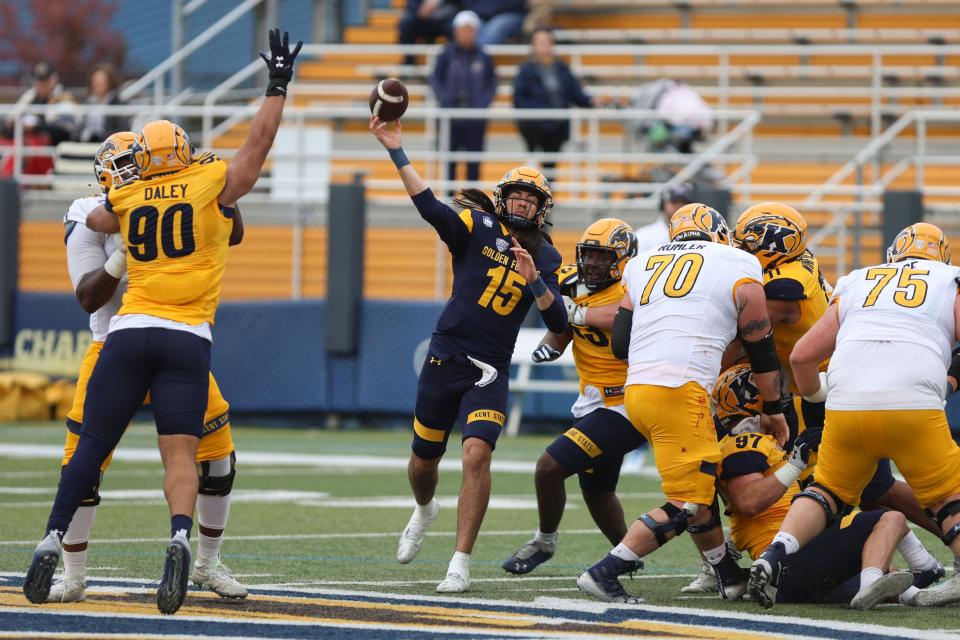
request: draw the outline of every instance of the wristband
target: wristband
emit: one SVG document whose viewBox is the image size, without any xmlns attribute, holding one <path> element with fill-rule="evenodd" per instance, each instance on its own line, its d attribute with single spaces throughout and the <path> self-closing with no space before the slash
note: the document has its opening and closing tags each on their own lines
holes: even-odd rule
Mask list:
<svg viewBox="0 0 960 640">
<path fill-rule="evenodd" d="M 802 472 L 802 470 L 788 462 L 775 471 L 773 475 L 777 478 L 778 481 L 786 487 L 789 487 L 798 480 Z"/>
<path fill-rule="evenodd" d="M 773 401 L 764 401 L 762 405 L 762 413 L 765 415 L 770 415 L 783 414 L 787 405 L 787 401 L 782 397 L 780 399 Z"/>
<path fill-rule="evenodd" d="M 266 96 L 286 96 L 287 92 L 287 85 L 290 80 L 285 78 L 270 78 L 265 93 Z"/>
<path fill-rule="evenodd" d="M 827 397 L 826 376 L 825 372 L 820 372 L 819 375 L 820 386 L 816 392 L 810 395 L 802 396 L 805 401 L 812 403 L 824 403 Z"/>
<path fill-rule="evenodd" d="M 126 254 L 116 249 L 107 260 L 103 266 L 104 270 L 113 278 L 120 279 L 126 272 Z"/>
<path fill-rule="evenodd" d="M 546 294 L 548 289 L 542 277 L 538 276 L 537 278 L 528 285 L 530 290 L 534 297 L 538 298 Z"/>
<path fill-rule="evenodd" d="M 400 147 L 393 149 L 388 149 L 388 154 L 398 170 L 405 166 L 410 164 L 410 163 L 402 147 Z"/>
</svg>

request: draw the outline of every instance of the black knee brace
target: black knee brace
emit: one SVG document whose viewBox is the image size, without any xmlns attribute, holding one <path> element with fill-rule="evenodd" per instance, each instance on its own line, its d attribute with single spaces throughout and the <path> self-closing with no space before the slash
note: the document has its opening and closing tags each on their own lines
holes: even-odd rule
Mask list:
<svg viewBox="0 0 960 640">
<path fill-rule="evenodd" d="M 955 500 L 947 503 L 934 515 L 930 509 L 925 510 L 930 517 L 935 520 L 938 526 L 942 529 L 944 521 L 952 515 L 960 512 L 960 501 Z M 960 534 L 960 523 L 957 523 L 940 537 L 945 545 L 949 546 L 954 539 Z"/>
<path fill-rule="evenodd" d="M 231 451 L 230 458 L 230 469 L 227 475 L 210 476 L 211 462 L 202 462 L 198 464 L 199 478 L 199 494 L 215 496 L 225 496 L 231 493 L 235 475 L 235 453 Z"/>
<path fill-rule="evenodd" d="M 708 532 L 720 526 L 721 524 L 719 505 L 717 496 L 715 494 L 713 502 L 710 507 L 711 513 L 710 519 L 705 523 L 698 525 L 689 525 L 686 530 L 692 534 Z"/>
<path fill-rule="evenodd" d="M 841 500 L 831 491 L 815 481 L 792 498 L 791 503 L 801 498 L 812 499 L 823 508 L 826 516 L 826 526 L 829 527 L 834 523 L 837 517 L 841 517 L 845 515 L 850 511 L 850 506 Z M 822 494 L 812 490 L 814 487 L 826 494 L 833 500 L 837 508 L 837 513 L 833 512 L 828 501 Z"/>
<path fill-rule="evenodd" d="M 679 535 L 688 529 L 688 515 L 687 511 L 680 509 L 668 502 L 661 507 L 669 519 L 667 523 L 660 523 L 655 520 L 646 513 L 641 514 L 638 519 L 652 531 L 659 546 L 662 546 L 667 543 L 666 533 L 673 532 L 677 535 Z"/>
</svg>

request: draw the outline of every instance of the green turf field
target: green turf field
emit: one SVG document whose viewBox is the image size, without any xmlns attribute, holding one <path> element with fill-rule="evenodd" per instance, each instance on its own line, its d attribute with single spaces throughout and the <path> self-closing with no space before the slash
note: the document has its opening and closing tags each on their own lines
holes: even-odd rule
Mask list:
<svg viewBox="0 0 960 640">
<path fill-rule="evenodd" d="M 223 553 L 225 562 L 249 585 L 339 586 L 344 589 L 430 595 L 444 574 L 453 546 L 459 471 L 441 469 L 438 495 L 444 505 L 416 561 L 403 567 L 395 559 L 397 537 L 413 507 L 404 469 L 410 440 L 407 432 L 264 429 L 241 424 L 233 429 L 238 451 L 238 469 L 233 506 Z M 494 462 L 528 463 L 528 470 L 494 471 L 492 503 L 473 554 L 471 597 L 529 601 L 539 596 L 581 598 L 574 581 L 579 572 L 607 552 L 609 545 L 593 526 L 574 479 L 568 480 L 568 509 L 561 528 L 559 551 L 553 560 L 525 578 L 512 577 L 500 568 L 500 562 L 529 537 L 537 525 L 531 468 L 550 439 L 546 437 L 502 438 Z M 158 579 L 169 521 L 161 493 L 160 462 L 123 460 L 124 453 L 145 454 L 156 448 L 152 426 L 138 425 L 128 431 L 102 485 L 104 499 L 98 511 L 88 562 L 92 577 Z M 64 439 L 61 423 L 23 423 L 0 426 L 0 495 L 4 516 L 0 521 L 0 572 L 24 572 L 42 531 L 59 476 L 59 459 L 53 456 Z M 627 589 L 654 604 L 737 610 L 758 614 L 764 611 L 752 603 L 725 604 L 714 598 L 678 598 L 679 592 L 700 566 L 692 543 L 684 537 L 647 558 L 646 576 L 624 581 Z M 888 605 L 863 614 L 834 606 L 779 606 L 772 611 L 780 615 L 960 631 L 958 609 L 920 610 Z M 626 475 L 619 486 L 628 518 L 663 502 L 656 479 Z M 949 554 L 932 536 L 920 531 L 921 540 L 946 564 Z M 257 458 L 272 451 L 281 461 L 298 460 L 296 465 L 278 465 Z M 454 460 L 458 452 L 453 446 L 447 458 Z M 308 460 L 293 456 L 328 456 Z"/>
</svg>

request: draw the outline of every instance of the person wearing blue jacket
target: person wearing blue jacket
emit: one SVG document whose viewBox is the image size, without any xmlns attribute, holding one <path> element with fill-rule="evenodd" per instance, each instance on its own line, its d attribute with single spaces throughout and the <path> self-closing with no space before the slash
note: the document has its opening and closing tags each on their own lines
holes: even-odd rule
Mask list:
<svg viewBox="0 0 960 640">
<path fill-rule="evenodd" d="M 443 51 L 437 59 L 431 80 L 431 85 L 439 105 L 448 108 L 487 108 L 496 94 L 497 82 L 494 64 L 491 58 L 477 43 L 477 34 L 480 23 L 479 17 L 472 11 L 466 10 L 458 13 L 454 20 L 454 39 Z M 449 150 L 483 151 L 486 126 L 486 120 L 469 119 L 451 120 Z M 466 178 L 470 181 L 478 181 L 480 174 L 480 163 L 476 161 L 466 162 Z M 449 179 L 455 179 L 457 162 L 450 162 L 448 171 Z"/>
<path fill-rule="evenodd" d="M 554 35 L 550 29 L 538 29 L 532 34 L 531 41 L 532 54 L 530 59 L 521 66 L 514 81 L 514 107 L 519 108 L 546 108 L 565 109 L 573 105 L 584 107 L 594 107 L 594 99 L 585 93 L 580 83 L 565 63 L 554 56 Z M 556 120 L 518 120 L 518 127 L 529 151 L 558 152 L 570 135 L 570 123 L 568 118 Z M 546 161 L 542 164 L 548 176 L 555 165 L 554 161 Z"/>
</svg>

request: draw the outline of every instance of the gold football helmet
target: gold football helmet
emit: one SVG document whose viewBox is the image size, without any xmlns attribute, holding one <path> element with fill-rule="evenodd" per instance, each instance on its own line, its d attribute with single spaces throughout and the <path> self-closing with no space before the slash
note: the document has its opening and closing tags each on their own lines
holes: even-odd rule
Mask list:
<svg viewBox="0 0 960 640">
<path fill-rule="evenodd" d="M 670 218 L 669 229 L 671 241 L 705 240 L 725 244 L 730 244 L 730 231 L 724 218 L 714 209 L 704 204 L 698 203 L 690 203 L 677 210 Z"/>
<path fill-rule="evenodd" d="M 712 391 L 712 400 L 714 413 L 718 419 L 723 430 L 727 431 L 742 419 L 760 415 L 762 411 L 762 398 L 753 378 L 752 370 L 747 363 L 739 363 L 723 371 L 717 380 Z"/>
<path fill-rule="evenodd" d="M 907 227 L 898 234 L 887 250 L 887 262 L 894 263 L 910 258 L 932 260 L 950 264 L 951 252 L 948 240 L 940 228 L 932 224 L 920 222 Z"/>
<path fill-rule="evenodd" d="M 124 185 L 138 178 L 139 172 L 133 160 L 132 146 L 135 139 L 135 133 L 127 131 L 122 131 L 109 135 L 100 146 L 95 157 L 94 172 L 101 189 L 105 192 L 112 188 Z"/>
<path fill-rule="evenodd" d="M 542 228 L 546 218 L 553 206 L 552 192 L 545 176 L 538 170 L 530 167 L 522 166 L 508 171 L 497 184 L 493 191 L 494 201 L 498 216 L 504 224 L 515 229 Z M 529 219 L 523 216 L 509 214 L 507 209 L 506 194 L 514 189 L 521 189 L 537 195 L 540 201 L 538 209 L 533 219 Z"/>
<path fill-rule="evenodd" d="M 622 220 L 614 218 L 603 218 L 591 224 L 585 231 L 576 246 L 576 258 L 579 280 L 591 291 L 600 291 L 620 280 L 628 260 L 637 254 L 637 240 L 631 227 Z"/>
<path fill-rule="evenodd" d="M 774 202 L 766 202 L 751 206 L 740 215 L 733 234 L 733 245 L 756 256 L 764 269 L 770 269 L 800 257 L 805 252 L 807 239 L 807 223 L 801 214 L 790 206 Z"/>
<path fill-rule="evenodd" d="M 192 161 L 192 147 L 185 131 L 179 126 L 167 120 L 157 120 L 148 123 L 138 132 L 132 148 L 134 161 L 144 179 L 160 174 L 178 171 L 190 165 Z"/>
</svg>

